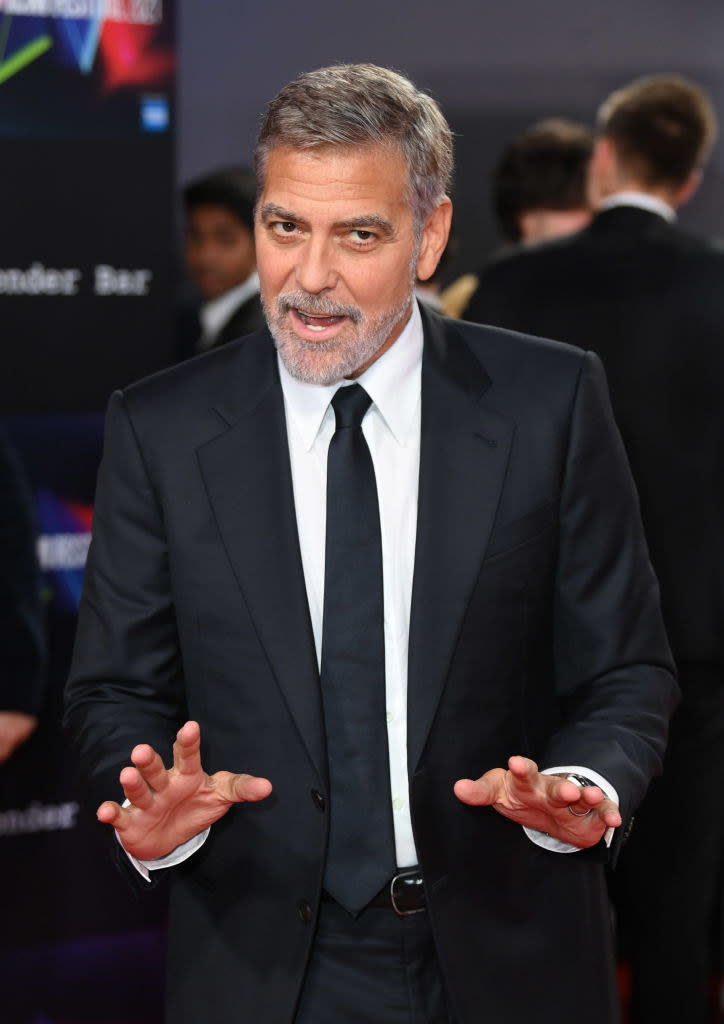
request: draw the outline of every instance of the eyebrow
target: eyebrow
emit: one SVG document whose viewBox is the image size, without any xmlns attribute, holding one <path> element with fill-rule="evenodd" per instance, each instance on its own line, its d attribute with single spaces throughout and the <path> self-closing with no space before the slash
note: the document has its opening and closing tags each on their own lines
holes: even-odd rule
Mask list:
<svg viewBox="0 0 724 1024">
<path fill-rule="evenodd" d="M 364 229 L 370 227 L 375 227 L 387 237 L 391 237 L 395 234 L 395 230 L 392 224 L 384 218 L 375 214 L 371 214 L 344 220 L 339 222 L 337 226 L 351 229 Z"/>
<path fill-rule="evenodd" d="M 297 215 L 275 204 L 267 203 L 261 207 L 260 213 L 261 219 L 266 219 L 270 217 L 276 217 L 285 221 L 302 222 L 303 218 L 298 217 Z"/>
<path fill-rule="evenodd" d="M 345 219 L 335 223 L 335 227 L 352 230 L 369 228 L 374 227 L 387 237 L 393 237 L 396 233 L 395 229 L 389 221 L 377 214 L 365 214 L 353 218 Z M 301 224 L 307 224 L 306 220 L 293 212 L 273 203 L 266 203 L 261 207 L 260 216 L 264 221 L 274 217 L 281 220 Z"/>
</svg>

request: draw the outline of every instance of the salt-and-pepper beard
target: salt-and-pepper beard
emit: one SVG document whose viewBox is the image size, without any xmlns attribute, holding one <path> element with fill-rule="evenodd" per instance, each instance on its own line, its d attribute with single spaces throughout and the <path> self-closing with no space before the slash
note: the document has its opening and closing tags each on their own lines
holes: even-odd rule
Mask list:
<svg viewBox="0 0 724 1024">
<path fill-rule="evenodd" d="M 299 290 L 278 294 L 272 308 L 263 300 L 264 313 L 276 347 L 286 368 L 291 375 L 302 382 L 320 385 L 329 385 L 351 376 L 361 367 L 371 362 L 395 328 L 409 312 L 414 292 L 414 269 L 417 263 L 417 252 L 411 262 L 410 291 L 400 304 L 369 318 L 359 307 L 344 305 L 325 297 Z M 340 332 L 333 338 L 317 341 L 307 341 L 294 333 L 289 314 L 295 307 L 312 316 L 343 316 L 348 319 Z M 349 332 L 354 331 L 354 337 L 350 339 Z"/>
</svg>

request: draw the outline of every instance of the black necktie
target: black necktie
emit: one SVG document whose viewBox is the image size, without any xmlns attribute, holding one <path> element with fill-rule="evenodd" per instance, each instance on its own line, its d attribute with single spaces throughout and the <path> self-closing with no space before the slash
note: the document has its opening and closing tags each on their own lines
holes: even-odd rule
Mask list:
<svg viewBox="0 0 724 1024">
<path fill-rule="evenodd" d="M 357 914 L 395 872 L 395 853 L 390 796 L 389 767 L 386 720 L 382 560 L 379 512 L 374 467 L 360 424 L 372 401 L 359 384 L 339 388 L 332 399 L 337 425 L 328 450 L 326 546 L 321 676 L 330 776 L 330 832 L 324 887 L 350 913 Z"/>
</svg>

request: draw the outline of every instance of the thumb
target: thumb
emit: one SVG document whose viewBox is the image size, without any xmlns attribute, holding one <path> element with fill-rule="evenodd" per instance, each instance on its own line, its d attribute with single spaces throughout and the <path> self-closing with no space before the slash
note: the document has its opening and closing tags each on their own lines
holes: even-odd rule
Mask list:
<svg viewBox="0 0 724 1024">
<path fill-rule="evenodd" d="M 454 786 L 454 791 L 457 798 L 466 804 L 480 806 L 489 805 L 496 802 L 499 790 L 502 785 L 502 780 L 505 774 L 503 769 L 498 768 L 489 771 L 476 780 L 466 779 L 458 780 Z"/>
<path fill-rule="evenodd" d="M 272 791 L 272 784 L 268 779 L 252 776 L 248 774 L 240 774 L 232 777 L 230 788 L 231 792 L 231 799 L 235 802 L 256 802 L 265 799 Z"/>
</svg>

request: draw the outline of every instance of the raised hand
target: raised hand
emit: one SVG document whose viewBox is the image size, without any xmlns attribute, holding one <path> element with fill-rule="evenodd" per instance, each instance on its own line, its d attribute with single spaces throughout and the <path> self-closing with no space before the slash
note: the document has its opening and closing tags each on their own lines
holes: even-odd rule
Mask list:
<svg viewBox="0 0 724 1024">
<path fill-rule="evenodd" d="M 592 847 L 601 839 L 608 827 L 616 827 L 621 824 L 621 817 L 615 803 L 606 797 L 598 786 L 581 788 L 562 776 L 541 774 L 535 761 L 519 756 L 509 758 L 508 770 L 501 768 L 492 769 L 476 780 L 465 779 L 457 781 L 454 787 L 455 794 L 462 802 L 472 805 L 489 805 L 501 814 L 527 827 L 541 831 L 580 848 Z"/>
<path fill-rule="evenodd" d="M 0 711 L 0 765 L 8 759 L 17 747 L 26 741 L 34 731 L 38 723 L 37 716 L 15 711 Z"/>
<path fill-rule="evenodd" d="M 189 721 L 179 730 L 173 749 L 173 766 L 167 769 L 158 753 L 149 744 L 140 744 L 133 749 L 131 757 L 134 767 L 125 767 L 119 777 L 129 805 L 124 807 L 113 801 L 106 801 L 98 807 L 97 816 L 100 821 L 114 826 L 125 850 L 140 860 L 155 859 L 166 855 L 178 846 L 202 832 L 226 813 L 233 804 L 245 801 L 259 801 L 268 796 L 273 787 L 267 779 L 221 771 L 209 776 L 202 768 L 200 756 L 200 728 L 197 722 Z"/>
</svg>

